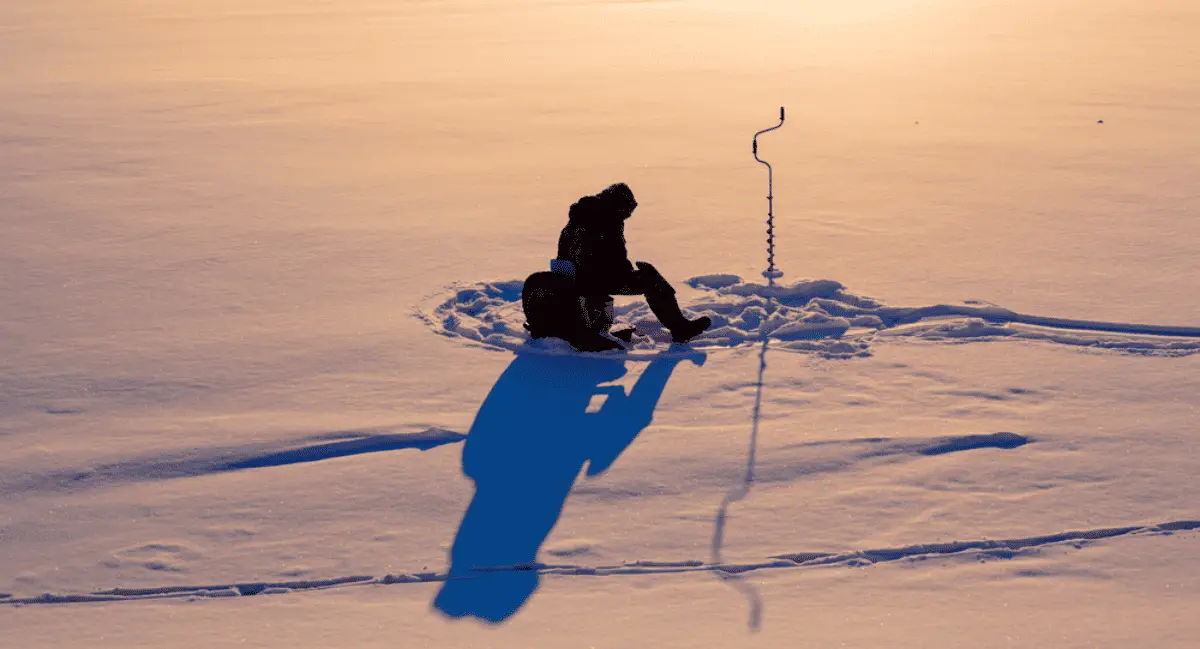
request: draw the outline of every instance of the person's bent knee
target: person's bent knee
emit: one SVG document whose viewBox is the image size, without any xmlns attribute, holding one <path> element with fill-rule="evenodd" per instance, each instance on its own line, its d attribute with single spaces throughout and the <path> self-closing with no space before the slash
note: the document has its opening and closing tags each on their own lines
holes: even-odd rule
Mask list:
<svg viewBox="0 0 1200 649">
<path fill-rule="evenodd" d="M 639 261 L 636 264 L 643 281 L 648 283 L 661 282 L 669 284 L 660 272 L 651 264 L 647 262 Z"/>
<path fill-rule="evenodd" d="M 647 294 L 653 293 L 674 294 L 675 290 L 667 279 L 651 264 L 639 261 L 636 264 L 639 270 L 640 282 L 643 291 Z"/>
</svg>

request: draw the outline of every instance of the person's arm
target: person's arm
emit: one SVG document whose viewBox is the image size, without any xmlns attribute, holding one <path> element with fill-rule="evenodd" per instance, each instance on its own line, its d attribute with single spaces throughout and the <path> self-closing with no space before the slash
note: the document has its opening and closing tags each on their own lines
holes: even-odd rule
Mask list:
<svg viewBox="0 0 1200 649">
<path fill-rule="evenodd" d="M 623 235 L 623 228 L 615 228 L 605 231 L 601 239 L 597 262 L 598 267 L 602 268 L 611 288 L 608 292 L 615 292 L 625 287 L 633 285 L 637 271 L 628 258 L 627 251 Z"/>
<path fill-rule="evenodd" d="M 610 294 L 618 291 L 629 284 L 634 272 L 633 266 L 625 256 L 624 246 L 618 234 L 593 226 L 580 229 L 576 237 L 577 242 L 576 281 L 582 293 L 589 294 Z"/>
</svg>

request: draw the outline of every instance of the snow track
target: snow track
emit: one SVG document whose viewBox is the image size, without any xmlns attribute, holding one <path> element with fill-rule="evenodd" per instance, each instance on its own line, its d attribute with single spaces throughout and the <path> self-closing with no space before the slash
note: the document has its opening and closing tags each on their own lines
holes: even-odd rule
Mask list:
<svg viewBox="0 0 1200 649">
<path fill-rule="evenodd" d="M 592 566 L 536 563 L 527 565 L 498 566 L 480 570 L 481 576 L 486 573 L 536 572 L 541 575 L 588 577 L 708 572 L 730 575 L 770 569 L 814 568 L 835 566 L 858 567 L 903 561 L 919 562 L 943 558 L 979 561 L 1016 559 L 1033 555 L 1047 548 L 1079 549 L 1094 543 L 1120 537 L 1153 537 L 1200 530 L 1200 520 L 1180 520 L 1151 525 L 1135 525 L 1061 532 L 1038 536 L 997 540 L 988 539 L 917 544 L 892 548 L 880 548 L 843 552 L 798 552 L 773 555 L 758 561 L 734 563 L 708 563 L 697 560 L 660 561 L 640 560 L 614 565 Z M 71 604 L 177 598 L 186 600 L 282 594 L 356 586 L 445 582 L 449 576 L 444 572 L 386 574 L 381 576 L 355 575 L 316 580 L 233 583 L 210 585 L 104 589 L 85 593 L 46 593 L 28 598 L 0 592 L 0 603 L 16 606 L 42 604 Z"/>
<path fill-rule="evenodd" d="M 1045 342 L 1094 350 L 1147 356 L 1176 357 L 1200 353 L 1200 327 L 1123 323 L 1030 315 L 979 302 L 911 307 L 889 307 L 873 299 L 848 293 L 841 283 L 831 280 L 805 280 L 786 286 L 749 283 L 734 275 L 709 275 L 689 278 L 686 284 L 705 293 L 682 306 L 695 315 L 705 314 L 714 320 L 711 329 L 692 341 L 691 348 L 707 350 L 736 347 L 766 339 L 777 342 L 774 348 L 838 358 L 869 356 L 871 345 L 888 337 L 954 343 L 1008 339 Z M 521 303 L 521 280 L 484 282 L 454 288 L 454 295 L 429 308 L 418 307 L 415 315 L 439 334 L 488 348 L 518 352 L 571 353 L 571 348 L 557 339 L 532 340 L 524 330 Z M 630 357 L 679 353 L 669 346 L 670 338 L 642 301 L 616 307 L 617 324 L 635 326 L 643 335 L 636 337 Z"/>
<path fill-rule="evenodd" d="M 6 494 L 57 492 L 61 493 L 131 483 L 194 477 L 234 471 L 307 463 L 362 454 L 412 449 L 424 450 L 463 441 L 466 434 L 436 427 L 414 432 L 387 432 L 380 430 L 346 431 L 328 433 L 305 439 L 309 444 L 265 445 L 248 445 L 240 447 L 217 447 L 183 453 L 136 458 L 68 471 L 58 471 L 46 474 L 0 478 L 0 489 Z"/>
</svg>

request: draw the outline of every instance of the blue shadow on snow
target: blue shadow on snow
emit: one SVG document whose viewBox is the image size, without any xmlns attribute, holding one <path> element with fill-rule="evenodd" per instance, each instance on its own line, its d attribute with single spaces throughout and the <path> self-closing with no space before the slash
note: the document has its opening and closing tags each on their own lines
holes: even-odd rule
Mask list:
<svg viewBox="0 0 1200 649">
<path fill-rule="evenodd" d="M 448 576 L 433 602 L 433 607 L 449 617 L 473 616 L 494 624 L 503 622 L 519 610 L 539 585 L 537 552 L 557 522 L 573 484 L 586 464 L 588 477 L 604 472 L 651 421 L 660 397 L 676 365 L 685 358 L 662 358 L 651 361 L 627 396 L 622 386 L 604 386 L 627 373 L 624 360 L 578 354 L 561 356 L 528 354 L 517 356 L 499 378 L 478 411 L 463 448 L 462 472 L 475 483 L 475 494 L 466 511 L 451 548 Z M 605 401 L 595 412 L 588 412 L 594 395 L 604 395 Z M 699 353 L 686 357 L 699 365 L 704 362 L 704 354 Z"/>
</svg>

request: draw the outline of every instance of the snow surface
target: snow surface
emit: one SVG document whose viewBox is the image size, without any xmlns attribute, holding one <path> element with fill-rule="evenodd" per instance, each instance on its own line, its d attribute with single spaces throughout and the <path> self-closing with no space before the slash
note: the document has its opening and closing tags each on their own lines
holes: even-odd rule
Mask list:
<svg viewBox="0 0 1200 649">
<path fill-rule="evenodd" d="M 1200 632 L 1200 396 L 1200 219 L 1199 7 L 1191 0 L 898 0 L 697 2 L 380 0 L 47 0 L 0 3 L 0 634 L 0 647 L 380 646 L 595 647 L 1193 647 Z M 545 267 L 571 202 L 618 180 L 632 185 L 640 205 L 627 227 L 631 251 L 674 281 L 684 306 L 719 323 L 688 347 L 670 347 L 638 297 L 618 299 L 620 318 L 646 332 L 632 351 L 585 356 L 522 337 L 519 279 Z M 760 139 L 760 155 L 774 164 L 778 286 L 763 286 L 766 171 L 749 156 L 750 134 L 775 123 L 777 106 L 787 105 L 788 123 Z"/>
<path fill-rule="evenodd" d="M 693 316 L 708 315 L 713 325 L 689 345 L 694 348 L 731 347 L 754 341 L 780 341 L 779 349 L 813 352 L 829 358 L 865 356 L 876 336 L 920 338 L 930 340 L 994 340 L 1005 337 L 1156 356 L 1182 356 L 1200 352 L 1200 327 L 1130 324 L 1025 315 L 992 305 L 938 305 L 909 308 L 887 307 L 877 301 L 847 293 L 841 284 L 832 280 L 807 280 L 786 285 L 745 283 L 736 274 L 697 276 L 686 281 L 693 288 L 707 289 L 716 295 L 703 295 L 682 305 Z M 453 290 L 453 297 L 417 316 L 443 335 L 515 352 L 572 353 L 560 340 L 533 340 L 523 326 L 524 316 L 521 307 L 521 280 L 482 283 Z M 637 332 L 629 348 L 633 351 L 667 353 L 671 337 L 640 300 L 615 309 L 616 327 L 633 326 Z M 1113 332 L 1124 336 L 1104 336 L 1100 332 Z M 1035 329 L 1010 325 L 1032 325 Z"/>
</svg>

